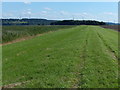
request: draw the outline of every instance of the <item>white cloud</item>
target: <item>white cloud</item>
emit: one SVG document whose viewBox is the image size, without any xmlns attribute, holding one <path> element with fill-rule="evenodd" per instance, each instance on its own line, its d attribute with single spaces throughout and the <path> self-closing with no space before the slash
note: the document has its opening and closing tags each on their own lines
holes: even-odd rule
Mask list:
<svg viewBox="0 0 120 90">
<path fill-rule="evenodd" d="M 46 7 L 43 9 L 48 10 L 53 10 L 50 8 Z"/>
<path fill-rule="evenodd" d="M 26 13 L 30 14 L 33 12 L 29 11 Z"/>
<path fill-rule="evenodd" d="M 60 14 L 64 15 L 68 15 L 69 13 L 65 11 L 60 11 Z"/>
<path fill-rule="evenodd" d="M 24 4 L 31 4 L 31 2 L 27 1 L 25 1 Z"/>
<path fill-rule="evenodd" d="M 105 12 L 102 14 L 111 15 L 117 15 L 115 13 L 111 12 Z"/>
<path fill-rule="evenodd" d="M 11 13 L 2 13 L 2 17 L 4 18 L 11 17 L 15 16 Z"/>
<path fill-rule="evenodd" d="M 41 11 L 42 14 L 46 14 L 48 12 L 46 11 Z"/>
<path fill-rule="evenodd" d="M 93 14 L 95 13 L 83 12 L 70 12 L 63 10 L 59 11 L 55 10 L 51 10 L 51 12 L 49 8 L 49 10 L 47 9 L 43 9 L 43 11 L 38 12 L 34 13 L 30 12 L 33 10 L 29 9 L 25 9 L 22 13 L 21 11 L 21 14 L 19 13 L 18 12 L 16 16 L 13 14 L 17 12 L 11 13 L 14 15 L 12 15 L 9 13 L 4 14 L 3 16 L 6 17 L 20 17 L 18 16 L 25 17 L 31 17 L 42 18 L 54 20 L 70 20 L 74 18 L 74 20 L 84 20 L 82 19 L 87 20 L 94 20 L 107 21 L 112 22 L 116 21 L 117 23 L 118 19 L 118 14 L 113 12 L 104 12 Z"/>
<path fill-rule="evenodd" d="M 23 11 L 22 14 L 25 14 L 23 15 L 28 14 L 32 14 L 31 9 L 27 9 Z"/>
<path fill-rule="evenodd" d="M 29 11 L 31 11 L 31 9 L 26 9 Z"/>
<path fill-rule="evenodd" d="M 88 15 L 89 14 L 85 12 L 81 13 L 84 15 Z"/>
<path fill-rule="evenodd" d="M 97 21 L 98 20 L 109 22 L 117 22 L 118 20 L 118 15 L 116 11 L 116 13 L 114 12 L 104 12 L 96 14 Z M 94 14 L 94 16 L 95 16 L 95 15 Z"/>
<path fill-rule="evenodd" d="M 19 14 L 21 18 L 28 18 L 29 17 L 30 18 L 33 14 L 31 11 L 31 9 L 28 9 L 24 10 Z"/>
<path fill-rule="evenodd" d="M 56 10 L 48 11 L 47 10 L 45 11 L 46 10 L 42 11 L 38 14 L 35 15 L 34 13 L 34 15 L 41 18 L 41 17 L 44 18 L 58 20 L 65 20 L 63 19 L 68 20 L 66 19 L 70 20 L 74 18 L 76 20 L 80 20 L 93 18 L 94 17 L 90 14 L 86 12 L 80 13 L 68 12 L 63 10 L 61 11 L 54 11 Z"/>
</svg>

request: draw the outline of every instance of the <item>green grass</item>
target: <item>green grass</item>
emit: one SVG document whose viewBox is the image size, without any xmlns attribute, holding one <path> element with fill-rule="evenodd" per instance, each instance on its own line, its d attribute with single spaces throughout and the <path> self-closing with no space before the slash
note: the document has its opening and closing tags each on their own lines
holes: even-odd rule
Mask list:
<svg viewBox="0 0 120 90">
<path fill-rule="evenodd" d="M 11 44 L 3 46 L 3 85 L 13 84 L 15 83 L 22 82 L 26 82 L 24 83 L 14 87 L 18 87 L 22 88 L 26 87 L 33 88 L 117 88 L 118 86 L 118 64 L 117 60 L 118 56 L 118 36 L 117 31 L 102 28 L 98 26 L 77 26 L 77 27 L 61 30 L 54 32 L 48 33 L 38 37 L 36 37 L 32 39 Z"/>
</svg>

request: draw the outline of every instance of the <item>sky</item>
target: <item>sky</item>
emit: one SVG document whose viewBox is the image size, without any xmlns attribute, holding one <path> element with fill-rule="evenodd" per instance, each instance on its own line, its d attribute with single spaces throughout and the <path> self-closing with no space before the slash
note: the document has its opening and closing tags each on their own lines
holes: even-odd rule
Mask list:
<svg viewBox="0 0 120 90">
<path fill-rule="evenodd" d="M 118 3 L 116 2 L 3 2 L 2 5 L 2 18 L 38 18 L 52 20 L 72 20 L 70 19 L 79 20 L 96 20 L 110 22 L 118 22 Z"/>
</svg>

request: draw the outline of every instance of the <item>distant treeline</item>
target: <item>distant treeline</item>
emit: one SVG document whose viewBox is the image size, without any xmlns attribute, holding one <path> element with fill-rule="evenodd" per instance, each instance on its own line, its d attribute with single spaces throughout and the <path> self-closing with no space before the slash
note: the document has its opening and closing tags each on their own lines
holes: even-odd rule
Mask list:
<svg viewBox="0 0 120 90">
<path fill-rule="evenodd" d="M 107 24 L 104 22 L 95 21 L 91 20 L 67 20 L 59 21 L 61 20 L 57 21 L 59 20 L 54 20 L 40 19 L 2 19 L 2 25 L 103 25 Z"/>
<path fill-rule="evenodd" d="M 2 25 L 49 25 L 53 22 L 55 22 L 55 20 L 51 20 L 41 19 L 2 19 Z"/>
<path fill-rule="evenodd" d="M 105 25 L 107 23 L 103 22 L 96 21 L 88 20 L 81 20 L 83 21 L 77 20 L 62 20 L 64 21 L 60 21 L 52 22 L 51 25 Z"/>
</svg>

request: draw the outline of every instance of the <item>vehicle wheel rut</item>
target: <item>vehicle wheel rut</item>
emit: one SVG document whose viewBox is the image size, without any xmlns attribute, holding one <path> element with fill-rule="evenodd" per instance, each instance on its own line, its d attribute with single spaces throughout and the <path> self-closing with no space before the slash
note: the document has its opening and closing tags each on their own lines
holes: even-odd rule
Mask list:
<svg viewBox="0 0 120 90">
<path fill-rule="evenodd" d="M 87 55 L 86 48 L 87 48 L 88 40 L 88 36 L 89 38 L 88 34 L 89 33 L 87 33 L 84 46 L 83 48 L 83 52 L 81 56 L 79 57 L 82 58 L 83 63 L 82 61 L 81 65 L 80 72 L 81 70 L 79 78 L 78 88 L 82 88 L 83 83 L 84 84 L 83 80 L 84 78 L 83 79 L 84 74 L 82 72 L 85 68 L 85 63 Z"/>
<path fill-rule="evenodd" d="M 98 36 L 103 43 L 105 45 L 107 49 L 107 53 L 111 56 L 113 56 L 111 57 L 115 60 L 118 60 L 118 58 L 114 51 L 115 50 L 111 50 L 113 49 L 108 45 L 107 46 L 106 42 L 102 36 L 97 32 Z"/>
</svg>

